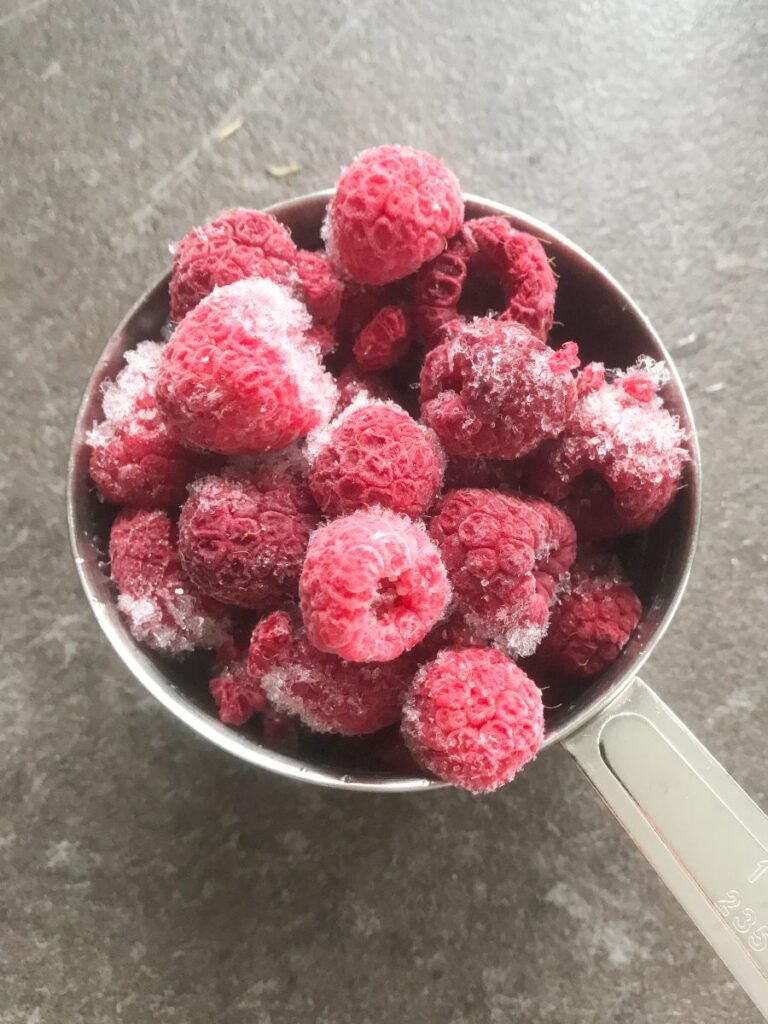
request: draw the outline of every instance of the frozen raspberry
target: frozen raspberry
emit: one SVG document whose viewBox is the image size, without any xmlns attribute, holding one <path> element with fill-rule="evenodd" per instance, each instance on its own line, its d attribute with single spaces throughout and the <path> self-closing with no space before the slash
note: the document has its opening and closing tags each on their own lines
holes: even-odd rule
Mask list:
<svg viewBox="0 0 768 1024">
<path fill-rule="evenodd" d="M 435 430 L 449 453 L 467 458 L 515 459 L 532 451 L 545 440 L 560 434 L 577 402 L 576 384 L 571 371 L 578 363 L 577 347 L 572 342 L 556 353 L 522 326 L 487 318 L 477 319 L 460 329 L 427 355 L 421 374 L 421 408 L 424 421 Z"/>
<path fill-rule="evenodd" d="M 554 680 L 588 679 L 596 676 L 616 660 L 639 622 L 642 611 L 641 603 L 626 579 L 617 560 L 613 559 L 606 565 L 595 565 L 593 561 L 581 558 L 570 574 L 569 584 L 559 592 L 552 611 L 549 629 L 534 657 L 532 663 L 543 678 Z"/>
<path fill-rule="evenodd" d="M 344 283 L 339 315 L 336 324 L 336 328 L 340 339 L 352 341 L 357 335 L 375 316 L 388 303 L 385 288 L 364 285 L 348 279 Z"/>
<path fill-rule="evenodd" d="M 199 594 L 183 572 L 178 555 L 175 525 L 167 513 L 159 510 L 125 509 L 117 515 L 110 534 L 111 576 L 119 592 L 118 607 L 127 620 L 134 638 L 155 650 L 170 654 L 178 654 L 200 648 L 215 648 L 224 642 L 229 633 L 229 620 L 225 609 L 217 602 Z"/>
<path fill-rule="evenodd" d="M 344 286 L 336 274 L 331 262 L 324 253 L 298 250 L 295 262 L 304 301 L 310 314 L 318 323 L 331 326 L 335 324 L 339 315 Z"/>
<path fill-rule="evenodd" d="M 441 552 L 458 605 L 472 634 L 493 642 L 511 654 L 524 656 L 532 653 L 546 629 L 557 580 L 569 567 L 575 555 L 575 536 L 573 526 L 565 515 L 556 508 L 519 495 L 472 489 L 447 492 L 438 502 L 429 529 Z"/>
<path fill-rule="evenodd" d="M 383 664 L 369 665 L 344 661 L 332 654 L 320 652 L 310 644 L 303 629 L 296 629 L 286 613 L 274 613 L 258 624 L 253 634 L 249 655 L 249 670 L 252 680 L 258 683 L 276 710 L 298 716 L 313 731 L 358 735 L 374 732 L 397 721 L 400 716 L 400 697 L 413 672 L 413 664 L 407 656 Z"/>
<path fill-rule="evenodd" d="M 266 279 L 248 279 L 215 291 L 184 318 L 164 351 L 157 384 L 157 403 L 173 436 L 191 447 L 225 453 L 260 452 L 283 448 L 329 418 L 336 403 L 336 389 L 331 377 L 320 367 L 317 350 L 304 337 L 311 321 L 304 307 L 280 286 Z"/>
<path fill-rule="evenodd" d="M 337 379 L 338 391 L 337 415 L 361 397 L 373 401 L 394 401 L 394 392 L 387 381 L 375 375 L 363 373 L 355 363 L 349 363 L 340 372 Z"/>
<path fill-rule="evenodd" d="M 678 490 L 682 469 L 689 455 L 685 447 L 686 435 L 677 418 L 664 408 L 658 391 L 666 379 L 665 366 L 643 359 L 637 366 L 606 381 L 601 366 L 588 366 L 580 377 L 580 399 L 564 433 L 532 456 L 524 478 L 528 489 L 562 505 L 575 522 L 580 538 L 587 540 L 613 537 L 647 528 L 655 522 L 669 506 Z"/>
<path fill-rule="evenodd" d="M 422 525 L 386 510 L 365 510 L 340 518 L 317 530 L 311 538 L 300 581 L 301 610 L 309 641 L 317 647 L 351 661 L 390 661 L 414 647 L 443 615 L 450 596 L 446 573 L 438 551 Z"/>
<path fill-rule="evenodd" d="M 258 683 L 253 680 L 247 670 L 246 658 L 243 658 L 224 667 L 210 682 L 209 690 L 218 708 L 218 717 L 224 724 L 236 726 L 243 725 L 252 718 L 254 714 L 261 713 L 267 709 L 268 703 L 263 691 Z"/>
<path fill-rule="evenodd" d="M 372 284 L 384 284 L 411 274 L 442 250 L 447 239 L 457 231 L 463 221 L 463 202 L 459 184 L 455 176 L 433 155 L 405 146 L 381 146 L 363 152 L 343 171 L 330 204 L 324 229 L 329 255 L 356 281 Z"/>
<path fill-rule="evenodd" d="M 213 221 L 188 233 L 176 247 L 169 289 L 171 316 L 174 321 L 179 321 L 215 288 L 225 286 L 249 277 L 267 278 L 288 285 L 294 270 L 297 250 L 286 228 L 270 215 L 256 210 L 238 208 L 224 213 Z"/>
<path fill-rule="evenodd" d="M 223 602 L 249 608 L 266 609 L 283 599 L 297 594 L 300 571 L 309 538 L 319 519 L 318 511 L 306 485 L 269 466 L 247 473 L 228 472 L 220 476 L 209 476 L 196 483 L 182 510 L 179 522 L 179 551 L 186 574 L 202 592 Z"/>
<path fill-rule="evenodd" d="M 184 500 L 187 485 L 205 465 L 205 461 L 173 440 L 159 414 L 155 400 L 155 383 L 163 347 L 159 342 L 145 341 L 126 354 L 126 365 L 113 381 L 105 386 L 103 398 L 104 420 L 90 431 L 87 439 L 91 449 L 89 469 L 92 480 L 107 501 L 146 508 L 160 508 L 177 505 Z"/>
<path fill-rule="evenodd" d="M 318 351 L 321 357 L 325 357 L 335 351 L 337 344 L 336 334 L 334 328 L 328 325 L 317 322 L 313 322 L 306 332 L 305 339 L 308 343 Z"/>
<path fill-rule="evenodd" d="M 406 354 L 410 345 L 410 335 L 408 319 L 401 306 L 384 306 L 358 334 L 353 347 L 354 356 L 358 364 L 364 371 L 373 372 L 389 368 L 397 364 Z"/>
<path fill-rule="evenodd" d="M 367 403 L 362 399 L 347 409 L 328 426 L 310 435 L 306 446 L 310 460 L 309 487 L 316 501 L 327 515 L 336 516 L 367 507 L 378 506 L 416 518 L 424 514 L 436 497 L 442 480 L 444 461 L 442 450 L 433 432 L 418 424 L 403 410 L 393 404 Z"/>
<path fill-rule="evenodd" d="M 544 732 L 543 705 L 539 689 L 520 668 L 499 651 L 480 648 L 446 650 L 418 671 L 405 695 L 401 729 L 404 740 L 415 758 L 421 765 L 445 781 L 477 793 L 491 791 L 510 781 L 536 755 L 542 744 Z"/>
<path fill-rule="evenodd" d="M 465 321 L 468 317 L 496 314 L 502 319 L 522 324 L 541 340 L 546 340 L 554 315 L 556 281 L 543 246 L 535 236 L 516 230 L 505 217 L 487 217 L 467 222 L 436 259 L 422 267 L 416 279 L 414 305 L 417 326 L 424 342 L 430 348 L 442 339 L 442 330 L 446 324 Z"/>
</svg>

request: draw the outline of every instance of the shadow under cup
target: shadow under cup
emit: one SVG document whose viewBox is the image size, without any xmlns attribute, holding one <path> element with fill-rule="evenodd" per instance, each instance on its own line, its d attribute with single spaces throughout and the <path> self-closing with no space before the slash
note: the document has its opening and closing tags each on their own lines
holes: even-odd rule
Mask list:
<svg viewBox="0 0 768 1024">
<path fill-rule="evenodd" d="M 619 659 L 597 679 L 569 697 L 557 696 L 561 703 L 547 711 L 545 745 L 565 737 L 621 692 L 631 681 L 670 621 L 687 580 L 698 528 L 699 508 L 699 462 L 692 417 L 679 377 L 656 333 L 630 298 L 596 262 L 562 236 L 514 210 L 473 196 L 466 196 L 466 217 L 505 214 L 517 228 L 534 233 L 545 245 L 559 279 L 552 344 L 576 340 L 583 361 L 601 360 L 609 367 L 626 368 L 643 355 L 668 362 L 671 377 L 663 392 L 665 403 L 687 429 L 692 454 L 678 496 L 661 521 L 644 534 L 624 538 L 621 547 L 622 561 L 643 603 L 644 613 L 640 626 Z M 101 385 L 121 369 L 123 353 L 145 339 L 158 339 L 168 320 L 167 276 L 139 301 L 110 339 L 91 377 L 77 418 L 70 464 L 68 509 L 71 538 L 80 579 L 99 623 L 124 663 L 160 702 L 199 733 L 240 758 L 278 773 L 316 783 L 357 789 L 403 791 L 443 786 L 429 777 L 387 770 L 372 754 L 367 740 L 302 734 L 289 750 L 272 749 L 262 746 L 258 721 L 237 730 L 221 725 L 207 687 L 213 662 L 209 656 L 197 655 L 177 661 L 153 654 L 136 645 L 116 609 L 116 594 L 110 580 L 107 554 L 109 531 L 116 510 L 99 499 L 89 481 L 86 433 L 101 417 Z M 320 246 L 320 227 L 330 191 L 279 203 L 268 210 L 289 227 L 298 246 L 314 250 Z"/>
</svg>

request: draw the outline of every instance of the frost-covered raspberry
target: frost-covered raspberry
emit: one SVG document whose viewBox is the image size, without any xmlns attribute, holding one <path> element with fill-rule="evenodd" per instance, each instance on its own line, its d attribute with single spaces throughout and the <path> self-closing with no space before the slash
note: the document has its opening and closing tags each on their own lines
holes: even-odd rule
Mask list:
<svg viewBox="0 0 768 1024">
<path fill-rule="evenodd" d="M 685 434 L 677 418 L 665 409 L 658 391 L 668 377 L 664 365 L 644 358 L 634 367 L 607 380 L 600 364 L 586 367 L 579 379 L 580 398 L 563 434 L 533 455 L 524 480 L 528 489 L 562 505 L 575 522 L 580 538 L 587 540 L 613 537 L 650 527 L 670 505 L 678 489 L 683 467 L 689 457 Z"/>
<path fill-rule="evenodd" d="M 542 744 L 544 733 L 543 705 L 539 689 L 520 668 L 499 651 L 474 647 L 446 650 L 419 670 L 405 695 L 401 728 L 403 737 L 412 754 L 421 765 L 445 781 L 477 793 L 491 791 L 510 781 L 536 755 Z"/>
<path fill-rule="evenodd" d="M 389 305 L 379 310 L 358 334 L 354 342 L 353 351 L 356 362 L 364 371 L 373 372 L 396 366 L 406 354 L 410 346 L 410 329 L 407 315 L 401 306 Z"/>
<path fill-rule="evenodd" d="M 361 735 L 374 732 L 397 721 L 400 716 L 400 700 L 403 689 L 413 675 L 413 665 L 407 655 L 383 664 L 362 664 L 343 660 L 332 654 L 319 651 L 308 642 L 305 631 L 296 627 L 286 613 L 276 612 L 261 621 L 254 630 L 249 651 L 248 668 L 251 678 L 266 694 L 273 708 L 297 717 L 315 732 L 333 732 L 348 735 Z"/>
<path fill-rule="evenodd" d="M 317 530 L 310 541 L 300 581 L 301 610 L 309 641 L 320 650 L 331 652 L 349 661 L 390 661 L 414 647 L 443 615 L 450 596 L 450 588 L 439 552 L 422 525 L 386 510 L 363 510 L 335 520 Z"/>
<path fill-rule="evenodd" d="M 254 681 L 247 669 L 247 659 L 244 657 L 223 667 L 215 677 L 210 680 L 209 690 L 217 706 L 219 718 L 224 724 L 238 726 L 245 724 L 256 714 L 265 711 L 268 707 L 268 701 L 258 682 Z"/>
<path fill-rule="evenodd" d="M 163 347 L 160 342 L 144 341 L 125 355 L 126 364 L 114 380 L 105 386 L 103 396 L 104 420 L 89 432 L 88 441 L 91 448 L 89 467 L 91 478 L 106 501 L 146 508 L 161 508 L 177 505 L 184 500 L 187 485 L 205 465 L 205 460 L 173 440 L 158 411 L 155 399 L 155 384 Z"/>
<path fill-rule="evenodd" d="M 217 602 L 200 594 L 184 574 L 178 555 L 175 524 L 167 513 L 159 510 L 125 509 L 118 514 L 111 531 L 110 542 L 111 576 L 119 592 L 118 607 L 124 616 L 135 639 L 155 650 L 170 654 L 178 654 L 200 648 L 214 648 L 224 643 L 229 634 L 229 620 L 226 610 Z"/>
<path fill-rule="evenodd" d="M 384 284 L 411 274 L 442 250 L 447 239 L 457 231 L 463 221 L 463 203 L 459 184 L 455 176 L 434 156 L 410 147 L 386 145 L 364 151 L 343 171 L 329 207 L 324 231 L 330 256 L 356 281 L 373 284 Z"/>
<path fill-rule="evenodd" d="M 305 308 L 282 287 L 267 279 L 249 279 L 218 289 L 196 307 L 177 328 L 163 353 L 157 385 L 157 403 L 173 436 L 190 447 L 226 454 L 269 451 L 283 448 L 331 417 L 337 398 L 335 384 L 319 363 L 319 352 L 305 338 L 311 322 Z"/>
<path fill-rule="evenodd" d="M 523 324 L 536 336 L 545 341 L 552 325 L 555 305 L 556 280 L 542 244 L 532 235 L 516 230 L 506 218 L 493 216 L 467 222 L 437 258 L 424 266 L 417 275 L 414 294 L 414 313 L 421 338 L 429 348 L 440 342 L 446 324 L 465 321 L 468 316 L 495 314 L 501 319 Z"/>
<path fill-rule="evenodd" d="M 433 432 L 417 423 L 402 409 L 393 404 L 369 403 L 362 399 L 347 409 L 329 425 L 310 435 L 307 445 L 310 460 L 309 487 L 316 501 L 327 515 L 335 516 L 374 506 L 385 508 L 416 518 L 424 514 L 434 501 L 442 480 L 444 464 L 442 449 Z"/>
<path fill-rule="evenodd" d="M 339 315 L 344 286 L 338 277 L 329 258 L 322 252 L 299 250 L 296 255 L 295 263 L 304 301 L 310 314 L 318 323 L 331 326 L 335 324 Z"/>
<path fill-rule="evenodd" d="M 354 363 L 348 363 L 339 373 L 337 378 L 338 394 L 338 402 L 335 410 L 337 415 L 361 398 L 373 401 L 394 401 L 394 391 L 388 381 L 374 374 L 366 374 Z"/>
<path fill-rule="evenodd" d="M 309 538 L 319 519 L 318 510 L 305 483 L 287 468 L 268 461 L 264 466 L 249 472 L 230 471 L 218 476 L 209 476 L 197 482 L 182 509 L 179 524 L 179 551 L 186 574 L 202 592 L 223 602 L 249 608 L 268 609 L 286 597 L 296 595 L 301 567 Z"/>
<path fill-rule="evenodd" d="M 520 325 L 483 317 L 465 325 L 427 355 L 421 373 L 421 408 L 424 421 L 434 429 L 448 452 L 466 458 L 480 457 L 511 460 L 527 454 L 548 438 L 557 436 L 563 429 L 576 404 L 577 393 L 572 371 L 579 364 L 576 344 L 568 343 L 560 351 L 554 352 Z"/>
<path fill-rule="evenodd" d="M 559 591 L 552 612 L 549 629 L 534 657 L 532 663 L 543 678 L 556 681 L 593 678 L 616 660 L 638 624 L 642 613 L 641 603 L 625 576 L 617 559 L 581 557 L 570 573 L 568 584 Z"/>
<path fill-rule="evenodd" d="M 285 227 L 270 215 L 256 210 L 238 208 L 224 213 L 209 223 L 189 232 L 176 247 L 169 287 L 171 318 L 178 322 L 215 288 L 225 286 L 249 277 L 268 278 L 288 285 L 294 271 L 297 249 Z"/>
<path fill-rule="evenodd" d="M 512 655 L 530 655 L 546 630 L 557 579 L 570 567 L 575 555 L 575 531 L 567 516 L 554 507 L 522 496 L 491 491 L 470 489 L 447 492 L 437 504 L 429 528 L 430 534 L 439 546 L 458 605 L 469 629 L 474 635 L 492 642 Z"/>
</svg>

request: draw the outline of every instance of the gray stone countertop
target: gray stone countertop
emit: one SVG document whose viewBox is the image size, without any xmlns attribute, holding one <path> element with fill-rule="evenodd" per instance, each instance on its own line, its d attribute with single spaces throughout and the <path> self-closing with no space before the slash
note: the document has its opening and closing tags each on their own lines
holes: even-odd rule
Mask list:
<svg viewBox="0 0 768 1024">
<path fill-rule="evenodd" d="M 340 164 L 362 147 L 382 141 L 410 142 L 442 154 L 470 190 L 511 203 L 556 226 L 601 260 L 639 300 L 677 357 L 699 423 L 706 475 L 703 538 L 690 588 L 673 628 L 648 666 L 647 677 L 759 802 L 768 802 L 766 667 L 766 327 L 768 320 L 767 8 L 760 2 L 508 3 L 247 0 L 99 3 L 94 0 L 0 0 L 0 98 L 2 102 L 0 313 L 3 352 L 1 551 L 4 660 L 0 706 L 0 1023 L 219 1024 L 415 1024 L 753 1022 L 757 1014 L 560 749 L 546 754 L 511 787 L 488 799 L 447 791 L 423 797 L 366 797 L 298 787 L 234 762 L 188 733 L 148 698 L 113 656 L 84 603 L 70 561 L 64 524 L 63 481 L 71 423 L 88 371 L 121 314 L 168 263 L 167 242 L 228 204 L 258 205 L 332 183 Z M 294 177 L 272 179 L 267 165 L 298 162 Z"/>
</svg>

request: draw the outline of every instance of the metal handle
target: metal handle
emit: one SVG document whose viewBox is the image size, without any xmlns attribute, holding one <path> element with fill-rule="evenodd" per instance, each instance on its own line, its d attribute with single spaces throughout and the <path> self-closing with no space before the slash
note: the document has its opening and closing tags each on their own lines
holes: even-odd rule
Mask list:
<svg viewBox="0 0 768 1024">
<path fill-rule="evenodd" d="M 654 868 L 763 1014 L 768 1020 L 768 818 L 650 688 L 637 679 L 622 696 L 563 743 Z"/>
</svg>

